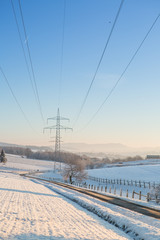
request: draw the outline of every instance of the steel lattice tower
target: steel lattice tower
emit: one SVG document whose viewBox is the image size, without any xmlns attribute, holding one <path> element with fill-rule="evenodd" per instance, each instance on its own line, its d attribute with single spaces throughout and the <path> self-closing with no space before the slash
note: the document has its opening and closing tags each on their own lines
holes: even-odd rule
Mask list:
<svg viewBox="0 0 160 240">
<path fill-rule="evenodd" d="M 59 107 L 57 111 L 56 127 L 56 134 L 55 149 L 55 154 L 60 153 L 60 118 Z"/>
<path fill-rule="evenodd" d="M 60 154 L 60 150 L 61 150 L 60 146 L 61 140 L 60 141 L 61 137 L 60 132 L 62 130 L 71 130 L 73 129 L 65 126 L 62 126 L 61 124 L 61 120 L 65 120 L 69 121 L 69 119 L 64 117 L 61 117 L 60 114 L 59 107 L 57 111 L 57 115 L 56 117 L 48 118 L 47 121 L 48 123 L 48 120 L 54 120 L 56 121 L 56 125 L 43 128 L 45 129 L 43 130 L 48 129 L 50 129 L 50 133 L 52 130 L 56 130 L 55 145 L 55 155 L 56 161 L 59 161 L 60 163 L 60 171 L 61 169 Z M 55 163 L 54 165 L 54 171 L 55 169 Z"/>
</svg>

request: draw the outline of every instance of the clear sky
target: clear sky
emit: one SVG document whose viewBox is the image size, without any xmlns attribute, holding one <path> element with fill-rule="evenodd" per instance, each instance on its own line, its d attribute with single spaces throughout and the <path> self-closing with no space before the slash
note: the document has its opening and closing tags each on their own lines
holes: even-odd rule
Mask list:
<svg viewBox="0 0 160 240">
<path fill-rule="evenodd" d="M 33 128 L 30 127 L 19 109 L 1 73 L 0 74 L 0 107 L 1 111 L 0 118 L 0 142 L 5 142 L 21 144 L 44 145 L 51 145 L 49 132 L 43 133 L 43 127 L 47 126 L 47 118 L 56 116 L 58 106 L 62 116 L 70 118 L 70 123 L 64 122 L 65 126 L 72 127 L 83 101 L 92 79 L 109 34 L 120 4 L 120 0 L 66 0 L 63 51 L 63 61 L 61 60 L 62 52 L 63 21 L 65 0 L 21 0 L 21 4 L 27 33 L 27 39 L 25 39 L 19 8 L 18 0 L 13 0 L 14 5 L 26 54 L 28 60 L 26 40 L 28 41 L 42 110 L 46 123 L 43 124 L 28 74 L 21 46 L 10 0 L 0 0 L 0 64 L 15 95 Z M 62 137 L 64 142 L 105 143 L 121 143 L 131 146 L 141 147 L 146 146 L 160 146 L 160 112 L 159 108 L 160 100 L 160 17 L 132 63 L 117 87 L 106 103 L 89 125 L 84 128 L 105 98 L 123 71 L 154 21 L 160 12 L 160 0 L 125 0 L 99 70 L 85 105 L 74 127 L 73 132 L 63 132 Z M 54 125 L 55 121 L 49 124 Z"/>
</svg>

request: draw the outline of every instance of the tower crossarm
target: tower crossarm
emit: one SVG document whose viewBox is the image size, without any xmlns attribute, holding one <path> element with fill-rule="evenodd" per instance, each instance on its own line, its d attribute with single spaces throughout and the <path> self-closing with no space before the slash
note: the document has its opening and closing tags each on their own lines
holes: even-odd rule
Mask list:
<svg viewBox="0 0 160 240">
<path fill-rule="evenodd" d="M 49 120 L 57 120 L 57 117 L 53 117 L 51 118 L 47 118 L 47 124 Z"/>
<path fill-rule="evenodd" d="M 74 130 L 72 128 L 60 125 L 60 129 L 69 130 Z"/>
<path fill-rule="evenodd" d="M 69 118 L 61 117 L 60 116 L 60 120 L 65 120 L 70 121 L 70 119 Z"/>
<path fill-rule="evenodd" d="M 47 129 L 56 129 L 56 125 L 52 126 L 50 126 L 43 128 L 44 130 Z"/>
<path fill-rule="evenodd" d="M 51 126 L 43 128 L 43 132 L 44 134 L 45 130 L 50 130 L 50 132 L 54 129 L 56 129 L 56 124 L 55 126 Z"/>
<path fill-rule="evenodd" d="M 70 119 L 63 117 L 58 116 L 56 117 L 47 118 L 47 124 L 49 120 L 53 120 L 57 121 L 57 119 L 60 120 L 65 120 L 70 121 Z"/>
</svg>

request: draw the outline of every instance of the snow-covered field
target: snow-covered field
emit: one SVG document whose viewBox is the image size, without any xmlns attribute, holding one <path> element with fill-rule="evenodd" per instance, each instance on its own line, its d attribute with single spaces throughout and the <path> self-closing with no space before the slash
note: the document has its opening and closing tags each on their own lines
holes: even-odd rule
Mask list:
<svg viewBox="0 0 160 240">
<path fill-rule="evenodd" d="M 131 239 L 160 240 L 160 221 L 156 219 L 142 215 L 137 213 L 108 203 L 104 203 L 100 201 L 76 192 L 56 186 L 57 185 L 36 180 L 27 179 L 18 175 L 19 172 L 28 171 L 47 171 L 53 169 L 55 163 L 47 161 L 40 161 L 27 159 L 15 156 L 11 156 L 7 156 L 8 161 L 6 165 L 0 165 L 0 239 L 57 239 L 62 239 L 75 240 L 82 239 L 86 240 L 93 239 L 112 239 L 116 240 Z M 54 172 L 48 172 L 42 175 L 47 176 L 49 173 L 52 177 Z M 148 175 L 151 175 L 150 180 L 153 179 L 153 174 L 148 171 Z M 155 174 L 159 180 L 159 177 L 158 171 L 154 171 Z M 93 170 L 96 177 L 100 172 Z M 133 170 L 134 177 L 136 177 L 136 175 Z M 100 176 L 103 177 L 103 171 Z M 118 171 L 122 171 L 121 167 Z M 155 170 L 158 170 L 157 165 Z M 152 166 L 149 167 L 153 170 Z M 108 169 L 108 174 L 110 169 Z M 117 175 L 118 170 L 116 170 Z"/>
<path fill-rule="evenodd" d="M 152 193 L 155 191 L 152 187 L 153 183 L 157 184 L 156 185 L 160 184 L 160 164 L 155 164 L 157 165 L 138 165 L 121 167 L 117 167 L 98 169 L 88 170 L 88 175 L 94 177 L 108 179 L 113 179 L 111 180 L 117 179 L 122 180 L 122 184 L 107 184 L 108 190 L 109 193 L 109 188 L 113 189 L 111 190 L 112 194 L 114 193 L 114 189 L 116 189 L 116 195 L 120 197 L 120 191 L 122 191 L 122 196 L 125 197 L 128 190 L 128 198 L 132 199 L 132 194 L 134 190 L 137 194 L 141 191 L 142 196 L 142 200 L 146 202 L 146 199 L 147 193 Z M 101 182 L 101 183 L 93 181 L 88 181 L 87 180 L 88 184 L 92 184 L 96 186 L 105 186 L 106 184 Z M 134 183 L 132 187 L 132 185 L 128 185 L 126 180 L 133 181 L 137 181 L 137 184 L 140 180 L 141 182 L 141 188 L 138 183 L 136 187 Z M 151 188 L 150 189 L 148 184 L 145 184 L 145 189 L 144 186 L 143 181 L 148 182 L 150 182 L 151 186 Z M 136 194 L 135 193 L 134 198 L 134 199 L 138 200 L 140 195 Z M 123 179 L 125 179 L 126 183 L 124 186 Z M 152 201 L 147 204 L 152 204 Z"/>
<path fill-rule="evenodd" d="M 5 168 L 7 167 L 8 171 L 10 168 L 11 170 L 20 171 L 24 170 L 25 171 L 35 171 L 39 170 L 41 171 L 46 170 L 50 170 L 54 168 L 54 163 L 51 161 L 37 160 L 24 158 L 20 156 L 6 154 L 7 160 L 7 161 L 6 165 L 1 165 Z"/>
<path fill-rule="evenodd" d="M 0 239 L 35 239 L 69 239 L 67 240 L 76 239 L 123 239 L 121 240 L 132 239 L 127 234 L 105 221 L 73 202 L 52 190 L 47 185 L 40 184 L 11 173 L 2 172 L 0 176 L 1 187 L 0 188 Z"/>
<path fill-rule="evenodd" d="M 152 182 L 159 182 L 160 184 L 160 162 L 159 164 L 153 165 L 142 165 L 134 166 L 117 167 L 98 169 L 88 170 L 88 174 L 91 176 L 104 178 L 113 179 L 120 179 L 133 180 L 138 180 Z"/>
<path fill-rule="evenodd" d="M 134 200 L 138 201 L 138 203 L 145 205 L 151 206 L 160 209 L 160 205 L 158 205 L 153 201 L 147 203 L 146 200 L 147 193 L 153 193 L 155 189 L 152 189 L 152 185 L 155 181 L 156 185 L 160 183 L 160 165 L 158 161 L 156 165 L 148 165 L 150 161 L 147 161 L 147 165 L 135 165 L 131 166 L 102 168 L 103 169 L 96 169 L 88 170 L 88 175 L 94 177 L 98 178 L 111 179 L 122 179 L 136 181 L 138 182 L 139 180 L 142 182 L 142 186 L 140 188 L 138 183 L 136 187 L 135 184 L 131 185 L 126 184 L 124 185 L 122 180 L 122 184 L 112 184 L 94 181 L 89 179 L 85 180 L 86 184 L 91 186 L 91 185 L 95 186 L 99 186 L 99 191 L 101 190 L 101 186 L 103 186 L 103 193 L 105 193 L 104 190 L 105 186 L 107 186 L 107 194 L 113 195 L 120 197 L 120 193 L 122 190 L 122 197 L 126 199 L 126 193 L 128 193 L 128 195 L 127 199 L 129 199 L 133 201 L 132 196 L 133 191 L 137 193 L 141 191 L 142 197 L 141 196 L 141 201 L 139 201 L 139 196 L 138 194 L 134 194 Z M 37 175 L 44 179 L 48 178 L 52 179 L 56 178 L 59 180 L 61 176 L 60 175 L 56 175 L 51 169 L 50 171 L 39 174 Z M 150 189 L 148 184 L 146 184 L 144 189 L 143 182 L 143 181 L 152 183 L 151 184 L 151 188 Z M 111 189 L 111 194 L 109 192 L 110 187 Z M 116 193 L 114 194 L 115 189 Z"/>
</svg>

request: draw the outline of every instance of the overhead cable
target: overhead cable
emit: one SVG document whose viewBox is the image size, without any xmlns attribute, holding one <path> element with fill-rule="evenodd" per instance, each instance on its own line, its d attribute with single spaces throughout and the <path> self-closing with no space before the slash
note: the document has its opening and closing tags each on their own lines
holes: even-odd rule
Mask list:
<svg viewBox="0 0 160 240">
<path fill-rule="evenodd" d="M 22 39 L 19 26 L 15 10 L 13 2 L 13 0 L 11 0 L 11 4 L 12 8 L 15 21 L 17 28 L 20 41 L 21 45 L 24 58 L 27 69 L 27 70 L 31 84 L 35 97 L 37 103 L 38 103 L 37 100 L 36 91 L 35 93 L 34 83 L 33 83 L 29 67 L 27 59 L 25 52 L 25 49 L 24 48 Z"/>
<path fill-rule="evenodd" d="M 116 82 L 102 103 L 99 107 L 98 109 L 92 117 L 88 122 L 83 129 L 87 127 L 92 121 L 96 116 L 107 101 L 116 88 L 122 78 L 131 64 L 141 48 L 143 44 L 147 38 L 153 28 L 158 20 L 160 16 L 160 12 L 156 18 L 147 32 L 145 36 L 134 53 L 130 60 L 123 71 L 120 76 L 117 80 Z"/>
<path fill-rule="evenodd" d="M 59 91 L 58 102 L 58 106 L 60 105 L 61 91 L 62 79 L 63 67 L 63 63 L 64 47 L 64 38 L 65 26 L 66 10 L 66 0 L 64 0 L 64 4 L 63 15 L 63 19 L 62 34 L 62 39 L 61 48 L 61 52 L 60 67 L 60 74 L 59 87 Z"/>
<path fill-rule="evenodd" d="M 86 102 L 90 92 L 93 84 L 95 80 L 96 76 L 101 64 L 103 58 L 107 48 L 112 35 L 114 29 L 116 24 L 121 10 L 124 2 L 124 0 L 121 0 L 120 6 L 119 7 L 114 21 L 108 37 L 107 40 L 107 41 L 104 48 L 99 60 L 98 65 L 97 64 L 96 70 L 94 74 L 89 87 L 86 94 L 84 99 L 80 108 L 80 110 L 73 125 L 75 125 L 79 118 L 83 108 Z"/>
<path fill-rule="evenodd" d="M 30 51 L 29 45 L 28 43 L 26 29 L 24 19 L 22 9 L 20 0 L 18 0 L 20 12 L 21 17 L 23 26 L 24 33 L 26 41 L 26 44 L 28 52 L 29 59 L 31 67 L 32 74 L 35 88 L 36 96 L 37 96 L 37 100 L 41 116 L 43 123 L 45 122 L 44 119 L 42 111 L 42 109 L 39 96 L 37 85 L 35 76 L 34 67 L 33 69 L 33 64 Z"/>
<path fill-rule="evenodd" d="M 27 116 L 23 110 L 23 109 L 18 100 L 14 92 L 13 91 L 13 90 L 4 72 L 1 66 L 0 67 L 0 71 L 9 89 L 18 107 L 24 118 L 32 130 L 37 133 L 36 131 L 32 126 Z"/>
</svg>

